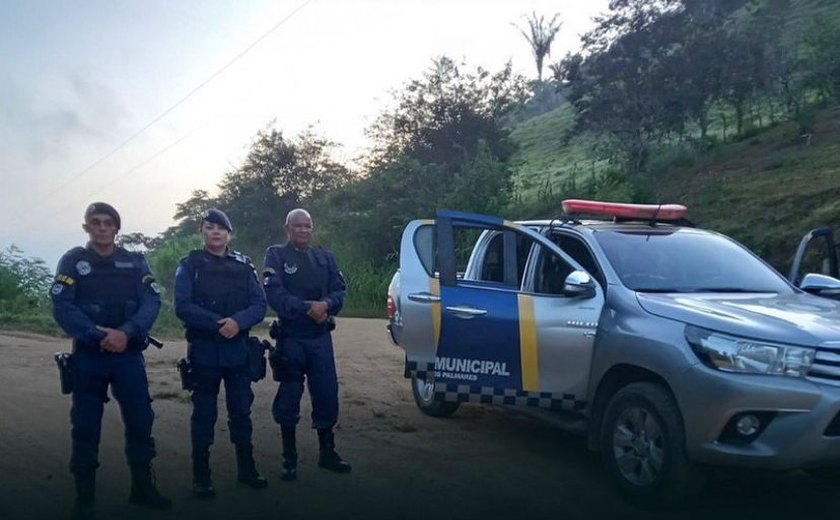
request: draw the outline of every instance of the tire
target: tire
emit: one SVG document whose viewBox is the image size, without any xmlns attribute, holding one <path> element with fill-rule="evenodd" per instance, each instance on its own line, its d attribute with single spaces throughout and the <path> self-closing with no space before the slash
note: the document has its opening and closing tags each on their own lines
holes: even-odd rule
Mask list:
<svg viewBox="0 0 840 520">
<path fill-rule="evenodd" d="M 605 410 L 600 435 L 600 448 L 605 469 L 623 496 L 630 502 L 642 507 L 658 509 L 671 508 L 686 502 L 701 492 L 705 479 L 705 472 L 689 461 L 686 454 L 684 429 L 679 408 L 670 393 L 660 385 L 648 382 L 640 382 L 628 385 L 617 392 L 610 400 Z"/>
<path fill-rule="evenodd" d="M 434 384 L 428 381 L 424 378 L 419 378 L 415 375 L 411 375 L 411 379 L 412 393 L 416 404 L 420 411 L 429 416 L 442 418 L 450 416 L 459 408 L 460 402 L 450 402 L 438 401 L 434 399 Z"/>
</svg>

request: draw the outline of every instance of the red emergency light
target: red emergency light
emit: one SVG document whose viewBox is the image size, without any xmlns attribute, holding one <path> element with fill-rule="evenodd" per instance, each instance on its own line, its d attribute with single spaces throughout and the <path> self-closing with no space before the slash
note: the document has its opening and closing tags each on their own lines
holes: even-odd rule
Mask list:
<svg viewBox="0 0 840 520">
<path fill-rule="evenodd" d="M 678 220 L 684 218 L 687 210 L 685 206 L 677 204 L 639 204 L 593 201 L 574 199 L 567 199 L 562 202 L 563 211 L 567 213 L 576 213 L 605 215 L 622 219 L 667 220 Z"/>
</svg>

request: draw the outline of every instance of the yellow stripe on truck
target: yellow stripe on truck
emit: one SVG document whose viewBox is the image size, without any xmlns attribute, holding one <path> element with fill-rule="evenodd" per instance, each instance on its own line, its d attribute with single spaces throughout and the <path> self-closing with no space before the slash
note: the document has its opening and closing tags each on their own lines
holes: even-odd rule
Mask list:
<svg viewBox="0 0 840 520">
<path fill-rule="evenodd" d="M 533 298 L 528 295 L 518 294 L 518 301 L 519 326 L 520 338 L 520 350 L 522 385 L 523 391 L 539 391 L 539 365 L 537 345 L 537 333 L 536 329 Z"/>
<path fill-rule="evenodd" d="M 440 336 L 441 320 L 441 306 L 440 302 L 433 302 L 431 305 L 434 341 L 434 349 L 437 354 Z M 429 293 L 434 296 L 440 297 L 440 286 L 438 278 L 429 278 Z"/>
</svg>

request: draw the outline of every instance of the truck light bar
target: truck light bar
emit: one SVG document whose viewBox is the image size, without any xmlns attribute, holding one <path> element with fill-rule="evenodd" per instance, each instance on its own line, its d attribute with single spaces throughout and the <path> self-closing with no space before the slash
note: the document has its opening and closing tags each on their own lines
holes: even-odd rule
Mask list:
<svg viewBox="0 0 840 520">
<path fill-rule="evenodd" d="M 605 215 L 621 219 L 638 219 L 666 221 L 683 219 L 687 210 L 685 206 L 677 204 L 639 204 L 593 201 L 574 199 L 567 199 L 562 202 L 563 211 L 567 213 L 577 213 Z"/>
</svg>

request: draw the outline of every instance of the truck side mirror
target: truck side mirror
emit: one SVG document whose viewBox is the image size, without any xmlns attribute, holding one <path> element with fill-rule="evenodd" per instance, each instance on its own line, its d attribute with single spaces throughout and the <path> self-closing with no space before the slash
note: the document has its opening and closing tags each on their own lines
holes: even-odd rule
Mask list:
<svg viewBox="0 0 840 520">
<path fill-rule="evenodd" d="M 566 278 L 564 282 L 563 292 L 565 296 L 584 298 L 590 298 L 596 295 L 595 283 L 591 276 L 586 272 L 577 270 L 570 273 Z"/>
<path fill-rule="evenodd" d="M 836 299 L 840 299 L 840 280 L 829 276 L 815 273 L 809 273 L 804 276 L 799 286 L 803 290 L 814 295 Z"/>
</svg>

